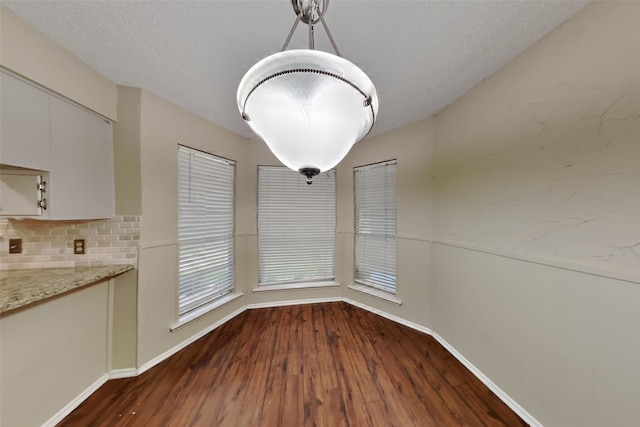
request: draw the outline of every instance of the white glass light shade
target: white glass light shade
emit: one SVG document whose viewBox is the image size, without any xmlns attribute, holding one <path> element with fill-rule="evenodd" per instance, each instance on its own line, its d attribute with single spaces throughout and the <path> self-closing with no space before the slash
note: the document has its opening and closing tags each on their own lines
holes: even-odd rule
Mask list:
<svg viewBox="0 0 640 427">
<path fill-rule="evenodd" d="M 317 169 L 321 172 L 331 169 L 343 159 L 353 145 L 368 134 L 374 123 L 378 110 L 378 101 L 375 87 L 367 75 L 350 61 L 327 52 L 305 49 L 284 51 L 274 54 L 255 64 L 244 76 L 238 88 L 237 97 L 238 108 L 252 130 L 266 143 L 277 158 L 286 166 L 296 171 L 307 168 Z"/>
</svg>

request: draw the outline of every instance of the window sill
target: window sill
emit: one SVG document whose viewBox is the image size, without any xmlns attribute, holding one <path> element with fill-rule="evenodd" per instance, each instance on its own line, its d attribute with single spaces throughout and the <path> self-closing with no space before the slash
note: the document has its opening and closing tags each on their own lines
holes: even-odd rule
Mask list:
<svg viewBox="0 0 640 427">
<path fill-rule="evenodd" d="M 231 293 L 193 311 L 188 313 L 180 318 L 178 322 L 174 324 L 170 327 L 170 331 L 172 332 L 191 322 L 224 305 L 230 302 L 235 300 L 243 295 L 242 293 Z"/>
<path fill-rule="evenodd" d="M 266 285 L 260 285 L 251 291 L 256 293 L 263 292 L 277 291 L 296 290 L 304 289 L 323 288 L 340 287 L 340 284 L 334 281 L 325 281 L 321 282 L 312 282 L 290 283 L 286 284 Z"/>
<path fill-rule="evenodd" d="M 348 286 L 349 289 L 375 297 L 379 299 L 399 305 L 402 305 L 402 300 L 395 295 L 391 294 L 387 292 L 364 285 L 357 283 Z"/>
</svg>

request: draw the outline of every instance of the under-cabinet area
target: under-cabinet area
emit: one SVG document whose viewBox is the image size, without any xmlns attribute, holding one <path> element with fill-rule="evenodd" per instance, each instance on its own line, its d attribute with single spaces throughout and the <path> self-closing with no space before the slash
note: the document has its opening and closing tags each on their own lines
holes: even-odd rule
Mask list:
<svg viewBox="0 0 640 427">
<path fill-rule="evenodd" d="M 0 216 L 58 220 L 110 218 L 114 213 L 114 172 L 112 122 L 9 72 L 0 70 L 1 103 L 0 116 L 1 129 L 0 150 L 0 178 L 2 185 L 0 196 Z"/>
</svg>

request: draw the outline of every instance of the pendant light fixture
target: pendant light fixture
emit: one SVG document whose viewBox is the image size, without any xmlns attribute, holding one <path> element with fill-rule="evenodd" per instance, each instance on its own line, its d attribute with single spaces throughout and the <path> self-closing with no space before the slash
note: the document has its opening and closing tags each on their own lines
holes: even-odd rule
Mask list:
<svg viewBox="0 0 640 427">
<path fill-rule="evenodd" d="M 330 0 L 291 0 L 296 18 L 281 51 L 265 58 L 254 65 L 241 80 L 237 93 L 237 104 L 242 117 L 249 126 L 268 146 L 273 153 L 283 164 L 307 177 L 307 183 L 311 184 L 313 177 L 334 167 L 344 158 L 354 144 L 364 138 L 373 127 L 378 111 L 378 100 L 376 90 L 371 80 L 361 69 L 341 56 L 324 18 Z M 309 49 L 286 50 L 300 21 L 308 25 Z M 314 50 L 314 25 L 321 23 L 336 54 Z"/>
</svg>

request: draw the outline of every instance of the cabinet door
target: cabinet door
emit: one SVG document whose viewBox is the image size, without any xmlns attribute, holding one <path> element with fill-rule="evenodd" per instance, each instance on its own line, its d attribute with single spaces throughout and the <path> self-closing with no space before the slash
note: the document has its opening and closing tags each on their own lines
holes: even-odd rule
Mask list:
<svg viewBox="0 0 640 427">
<path fill-rule="evenodd" d="M 8 165 L 40 170 L 48 171 L 50 165 L 49 152 L 49 95 L 42 91 L 3 72 L 0 75 L 0 163 Z"/>
<path fill-rule="evenodd" d="M 35 175 L 23 174 L 0 172 L 0 216 L 19 216 L 40 216 L 43 214 L 41 206 L 42 206 L 43 195 L 40 189 L 43 181 L 43 175 Z"/>
<path fill-rule="evenodd" d="M 114 170 L 112 128 L 111 123 L 91 113 L 62 100 L 51 97 L 51 167 L 49 191 L 49 205 L 51 219 L 88 219 L 109 218 L 113 216 L 114 208 Z"/>
</svg>

